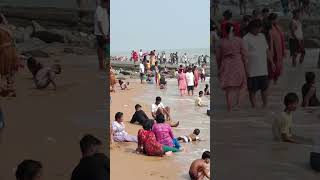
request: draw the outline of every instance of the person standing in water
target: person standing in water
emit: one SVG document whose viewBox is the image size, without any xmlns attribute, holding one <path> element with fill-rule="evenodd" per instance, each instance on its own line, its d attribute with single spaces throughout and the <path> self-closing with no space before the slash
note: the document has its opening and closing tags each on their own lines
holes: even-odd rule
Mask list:
<svg viewBox="0 0 320 180">
<path fill-rule="evenodd" d="M 222 38 L 217 49 L 216 53 L 216 57 L 218 69 L 218 75 L 221 87 L 225 92 L 227 104 L 227 108 L 229 112 L 232 110 L 233 102 L 233 97 L 236 97 L 236 104 L 239 108 L 242 100 L 243 92 L 247 87 L 246 64 L 246 51 L 242 39 L 234 36 L 234 28 L 233 30 L 234 25 L 230 23 L 226 24 L 226 29 L 227 37 Z"/>
<path fill-rule="evenodd" d="M 178 86 L 180 91 L 180 95 L 183 96 L 186 92 L 187 86 L 186 75 L 182 69 L 179 69 L 178 82 Z"/>
<path fill-rule="evenodd" d="M 105 70 L 105 67 L 104 62 L 106 59 L 106 51 L 107 45 L 109 42 L 109 23 L 108 4 L 108 0 L 101 0 L 101 4 L 98 6 L 97 7 L 95 13 L 95 18 L 94 22 L 95 26 L 94 28 L 94 32 L 96 36 L 98 47 L 97 51 L 99 62 L 99 69 L 101 70 Z"/>
<path fill-rule="evenodd" d="M 302 24 L 300 20 L 300 10 L 294 10 L 293 13 L 293 18 L 290 24 L 290 39 L 289 43 L 290 47 L 290 54 L 292 57 L 292 66 L 295 67 L 296 65 L 296 61 L 298 54 L 301 54 L 300 57 L 299 63 L 302 64 L 304 60 L 305 52 L 303 40 L 304 39 L 303 36 Z"/>
</svg>

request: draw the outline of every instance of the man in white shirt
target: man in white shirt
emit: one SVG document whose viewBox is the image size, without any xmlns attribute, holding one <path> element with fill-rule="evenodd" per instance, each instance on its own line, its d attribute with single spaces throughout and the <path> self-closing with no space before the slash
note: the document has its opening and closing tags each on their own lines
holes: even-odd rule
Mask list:
<svg viewBox="0 0 320 180">
<path fill-rule="evenodd" d="M 107 46 L 109 39 L 109 23 L 108 4 L 107 0 L 101 0 L 101 4 L 98 6 L 97 6 L 95 14 L 95 19 L 94 23 L 95 23 L 94 31 L 96 36 L 98 47 L 97 53 L 98 53 L 99 62 L 99 66 L 100 70 L 105 70 L 104 63 L 107 53 Z"/>
<path fill-rule="evenodd" d="M 166 120 L 169 121 L 171 121 L 172 120 L 170 114 L 170 109 L 169 107 L 165 107 L 161 101 L 161 97 L 157 96 L 159 97 L 156 97 L 156 101 L 153 105 L 152 103 L 152 109 L 151 111 L 153 118 L 157 118 L 155 117 L 159 114 L 162 114 L 166 116 Z"/>
<path fill-rule="evenodd" d="M 139 54 L 139 60 L 142 61 L 143 59 L 143 54 L 142 49 L 140 49 Z"/>
<path fill-rule="evenodd" d="M 187 74 L 186 72 L 187 87 L 189 97 L 190 95 L 190 91 L 192 96 L 194 95 L 194 75 L 191 68 L 189 68 Z"/>
<path fill-rule="evenodd" d="M 243 38 L 244 42 L 244 46 L 248 54 L 247 64 L 248 82 L 248 88 L 252 107 L 255 108 L 256 104 L 256 92 L 261 90 L 261 94 L 264 108 L 267 104 L 267 92 L 269 84 L 268 75 L 268 51 L 269 51 L 267 42 L 264 35 L 261 33 L 262 24 L 262 20 L 257 19 L 250 22 L 248 27 L 250 32 Z"/>
<path fill-rule="evenodd" d="M 140 61 L 139 69 L 140 75 L 141 85 L 143 82 L 143 80 L 145 71 L 145 67 L 142 61 Z"/>
</svg>

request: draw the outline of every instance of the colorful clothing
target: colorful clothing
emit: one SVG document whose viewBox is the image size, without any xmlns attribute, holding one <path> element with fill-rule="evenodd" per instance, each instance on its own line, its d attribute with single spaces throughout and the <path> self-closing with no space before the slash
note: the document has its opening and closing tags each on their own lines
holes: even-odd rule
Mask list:
<svg viewBox="0 0 320 180">
<path fill-rule="evenodd" d="M 285 56 L 285 45 L 284 34 L 280 27 L 274 24 L 270 32 L 270 47 L 271 53 L 270 53 L 273 63 L 275 64 L 275 68 L 273 70 L 271 67 L 270 62 L 268 66 L 270 67 L 268 69 L 269 73 L 269 78 L 275 81 L 278 80 L 278 79 L 282 73 L 283 67 L 283 60 Z"/>
<path fill-rule="evenodd" d="M 199 73 L 197 69 L 195 69 L 194 72 L 194 87 L 197 87 L 199 83 L 198 84 L 200 77 Z"/>
<path fill-rule="evenodd" d="M 178 76 L 178 82 L 179 90 L 186 90 L 187 88 L 187 84 L 186 77 L 185 73 L 181 72 Z"/>
<path fill-rule="evenodd" d="M 123 122 L 120 123 L 116 121 L 115 120 L 112 124 L 113 136 L 114 141 L 119 142 L 138 142 L 137 136 L 128 135 L 128 134 L 125 130 L 125 126 Z"/>
<path fill-rule="evenodd" d="M 241 37 L 240 28 L 240 23 L 236 22 L 237 21 L 230 22 L 226 20 L 223 20 L 221 23 L 221 28 L 222 38 L 223 38 L 227 37 L 226 26 L 228 23 L 232 23 L 234 26 L 234 30 L 235 36 L 240 37 Z"/>
<path fill-rule="evenodd" d="M 230 87 L 239 87 L 243 89 L 245 89 L 247 85 L 247 79 L 245 70 L 246 52 L 244 48 L 243 42 L 242 39 L 238 38 L 239 37 L 235 37 L 231 39 L 227 38 L 223 38 L 217 51 L 216 57 L 218 66 L 218 74 L 220 82 L 222 89 L 224 89 Z"/>
<path fill-rule="evenodd" d="M 172 129 L 169 124 L 161 123 L 157 123 L 159 124 L 154 124 L 152 130 L 154 133 L 158 142 L 163 145 L 169 146 L 170 147 L 174 147 L 173 141 L 174 137 L 172 130 Z"/>
<path fill-rule="evenodd" d="M 164 153 L 163 149 L 163 145 L 158 142 L 157 142 L 155 134 L 151 131 L 143 130 L 145 129 L 140 129 L 138 132 L 138 144 L 139 146 L 143 146 L 143 149 L 147 155 L 152 156 L 162 156 Z"/>
<path fill-rule="evenodd" d="M 14 44 L 12 33 L 5 25 L 0 25 L 0 71 L 1 79 L 6 81 L 4 89 L 10 90 L 14 90 L 13 86 L 14 82 L 13 77 L 16 70 L 18 59 L 17 53 Z"/>
</svg>

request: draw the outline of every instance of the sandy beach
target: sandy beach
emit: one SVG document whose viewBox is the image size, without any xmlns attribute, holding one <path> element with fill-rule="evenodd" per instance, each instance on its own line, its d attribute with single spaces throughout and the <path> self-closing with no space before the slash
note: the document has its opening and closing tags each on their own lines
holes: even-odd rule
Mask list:
<svg viewBox="0 0 320 180">
<path fill-rule="evenodd" d="M 228 180 L 239 179 L 257 179 L 261 180 L 274 179 L 290 179 L 294 180 L 309 179 L 319 179 L 319 175 L 312 170 L 309 164 L 309 154 L 312 150 L 312 144 L 311 140 L 318 136 L 320 124 L 319 117 L 320 109 L 306 110 L 299 106 L 293 117 L 293 132 L 294 134 L 310 140 L 299 144 L 281 143 L 273 141 L 272 131 L 271 126 L 273 121 L 274 113 L 283 111 L 283 97 L 289 92 L 294 92 L 298 94 L 301 104 L 301 88 L 304 83 L 304 74 L 308 71 L 312 71 L 316 73 L 316 85 L 319 91 L 320 86 L 319 81 L 320 76 L 319 69 L 316 68 L 318 58 L 319 50 L 312 50 L 308 49 L 304 64 L 295 68 L 291 68 L 291 60 L 286 59 L 283 74 L 277 85 L 271 85 L 270 89 L 269 104 L 267 109 L 258 108 L 252 109 L 249 103 L 249 98 L 245 96 L 243 108 L 239 111 L 235 111 L 231 113 L 227 113 L 224 93 L 219 86 L 217 79 L 213 79 L 214 85 L 214 103 L 213 131 L 215 152 L 214 159 L 215 168 L 213 168 L 214 177 L 218 179 Z M 261 102 L 260 96 L 257 102 Z"/>
<path fill-rule="evenodd" d="M 194 157 L 200 158 L 198 153 L 202 153 L 202 147 L 209 148 L 209 136 L 204 136 L 208 134 L 207 130 L 202 130 L 201 128 L 205 141 L 200 143 L 182 144 L 186 149 L 186 152 L 179 153 L 169 157 L 150 157 L 135 153 L 135 150 L 138 144 L 132 143 L 114 143 L 111 149 L 110 155 L 111 159 L 111 179 L 131 179 L 134 175 L 134 179 L 153 179 L 157 180 L 164 179 L 172 180 L 189 179 L 188 174 L 189 167 Z M 185 115 L 180 111 L 175 111 L 179 108 L 179 104 L 175 106 L 171 104 L 171 100 L 177 104 L 177 100 L 171 97 L 172 91 L 166 92 L 162 92 L 153 85 L 140 84 L 136 79 L 127 79 L 130 83 L 131 90 L 121 91 L 118 84 L 116 93 L 111 93 L 112 101 L 110 108 L 110 119 L 113 120 L 115 112 L 122 111 L 124 114 L 125 123 L 127 132 L 132 135 L 136 135 L 141 126 L 139 125 L 133 125 L 129 123 L 134 112 L 134 108 L 135 104 L 139 103 L 148 116 L 151 117 L 151 102 L 152 104 L 156 96 L 150 96 L 150 91 L 154 91 L 163 98 L 165 104 L 169 104 L 173 111 L 173 118 L 180 121 L 180 127 L 172 129 L 176 137 L 190 132 L 189 126 L 190 124 L 189 119 L 180 119 L 181 115 Z M 204 114 L 196 123 L 204 123 L 202 120 L 209 124 L 209 118 Z M 177 83 L 173 80 L 172 85 L 170 81 L 168 88 L 175 90 L 173 83 Z M 190 98 L 185 96 L 180 99 L 184 100 Z M 193 124 L 193 128 L 199 126 Z M 188 101 L 184 104 L 190 105 Z M 145 98 L 144 94 L 149 96 Z M 193 111 L 193 107 L 189 110 Z M 194 118 L 193 114 L 190 115 Z"/>
<path fill-rule="evenodd" d="M 137 143 L 114 143 L 111 147 L 110 155 L 111 173 L 111 179 L 130 179 L 134 175 L 135 179 L 153 179 L 158 180 L 165 179 L 172 180 L 176 179 L 177 175 L 180 170 L 178 166 L 174 166 L 172 163 L 172 157 L 151 157 L 140 155 L 135 153 L 135 149 L 137 148 Z M 133 97 L 141 95 L 145 88 L 147 87 L 136 82 L 135 83 L 131 83 L 130 90 L 125 91 L 121 91 L 118 86 L 115 93 L 111 93 L 112 101 L 110 108 L 110 123 L 114 120 L 114 116 L 116 112 L 120 111 L 124 113 L 125 124 L 127 132 L 132 135 L 136 135 L 138 131 L 141 127 L 140 125 L 133 125 L 129 123 L 130 120 L 135 111 L 134 107 L 138 102 L 134 101 Z M 139 103 L 143 108 L 147 115 L 149 116 L 151 113 L 149 106 L 151 106 L 141 103 Z"/>
<path fill-rule="evenodd" d="M 93 134 L 104 142 L 104 150 L 107 151 L 106 140 L 106 131 L 107 126 L 106 119 L 106 77 L 105 73 L 98 72 L 98 65 L 96 55 L 68 55 L 62 54 L 43 59 L 37 58 L 43 63 L 47 65 L 55 63 L 60 63 L 62 67 L 62 73 L 57 76 L 57 92 L 50 87 L 44 90 L 36 90 L 32 78 L 27 68 L 21 70 L 16 76 L 16 80 L 17 98 L 1 98 L 1 104 L 5 117 L 6 127 L 2 135 L 2 141 L 0 144 L 0 180 L 6 180 L 16 179 L 14 178 L 15 169 L 20 162 L 25 159 L 34 159 L 42 162 L 44 167 L 44 179 L 51 180 L 69 180 L 73 169 L 77 164 L 81 157 L 79 142 L 83 135 L 87 133 Z"/>
</svg>

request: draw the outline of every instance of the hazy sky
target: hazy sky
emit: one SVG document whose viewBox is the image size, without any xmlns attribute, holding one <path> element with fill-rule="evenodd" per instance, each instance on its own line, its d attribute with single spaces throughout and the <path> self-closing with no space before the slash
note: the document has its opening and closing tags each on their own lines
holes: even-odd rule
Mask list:
<svg viewBox="0 0 320 180">
<path fill-rule="evenodd" d="M 111 0 L 111 13 L 110 17 L 111 21 L 110 31 L 111 41 L 111 52 L 122 51 L 128 51 L 134 49 L 170 49 L 193 48 L 209 48 L 210 44 L 209 37 L 210 37 L 209 26 L 210 22 L 209 18 L 210 12 L 210 0 Z"/>
</svg>

